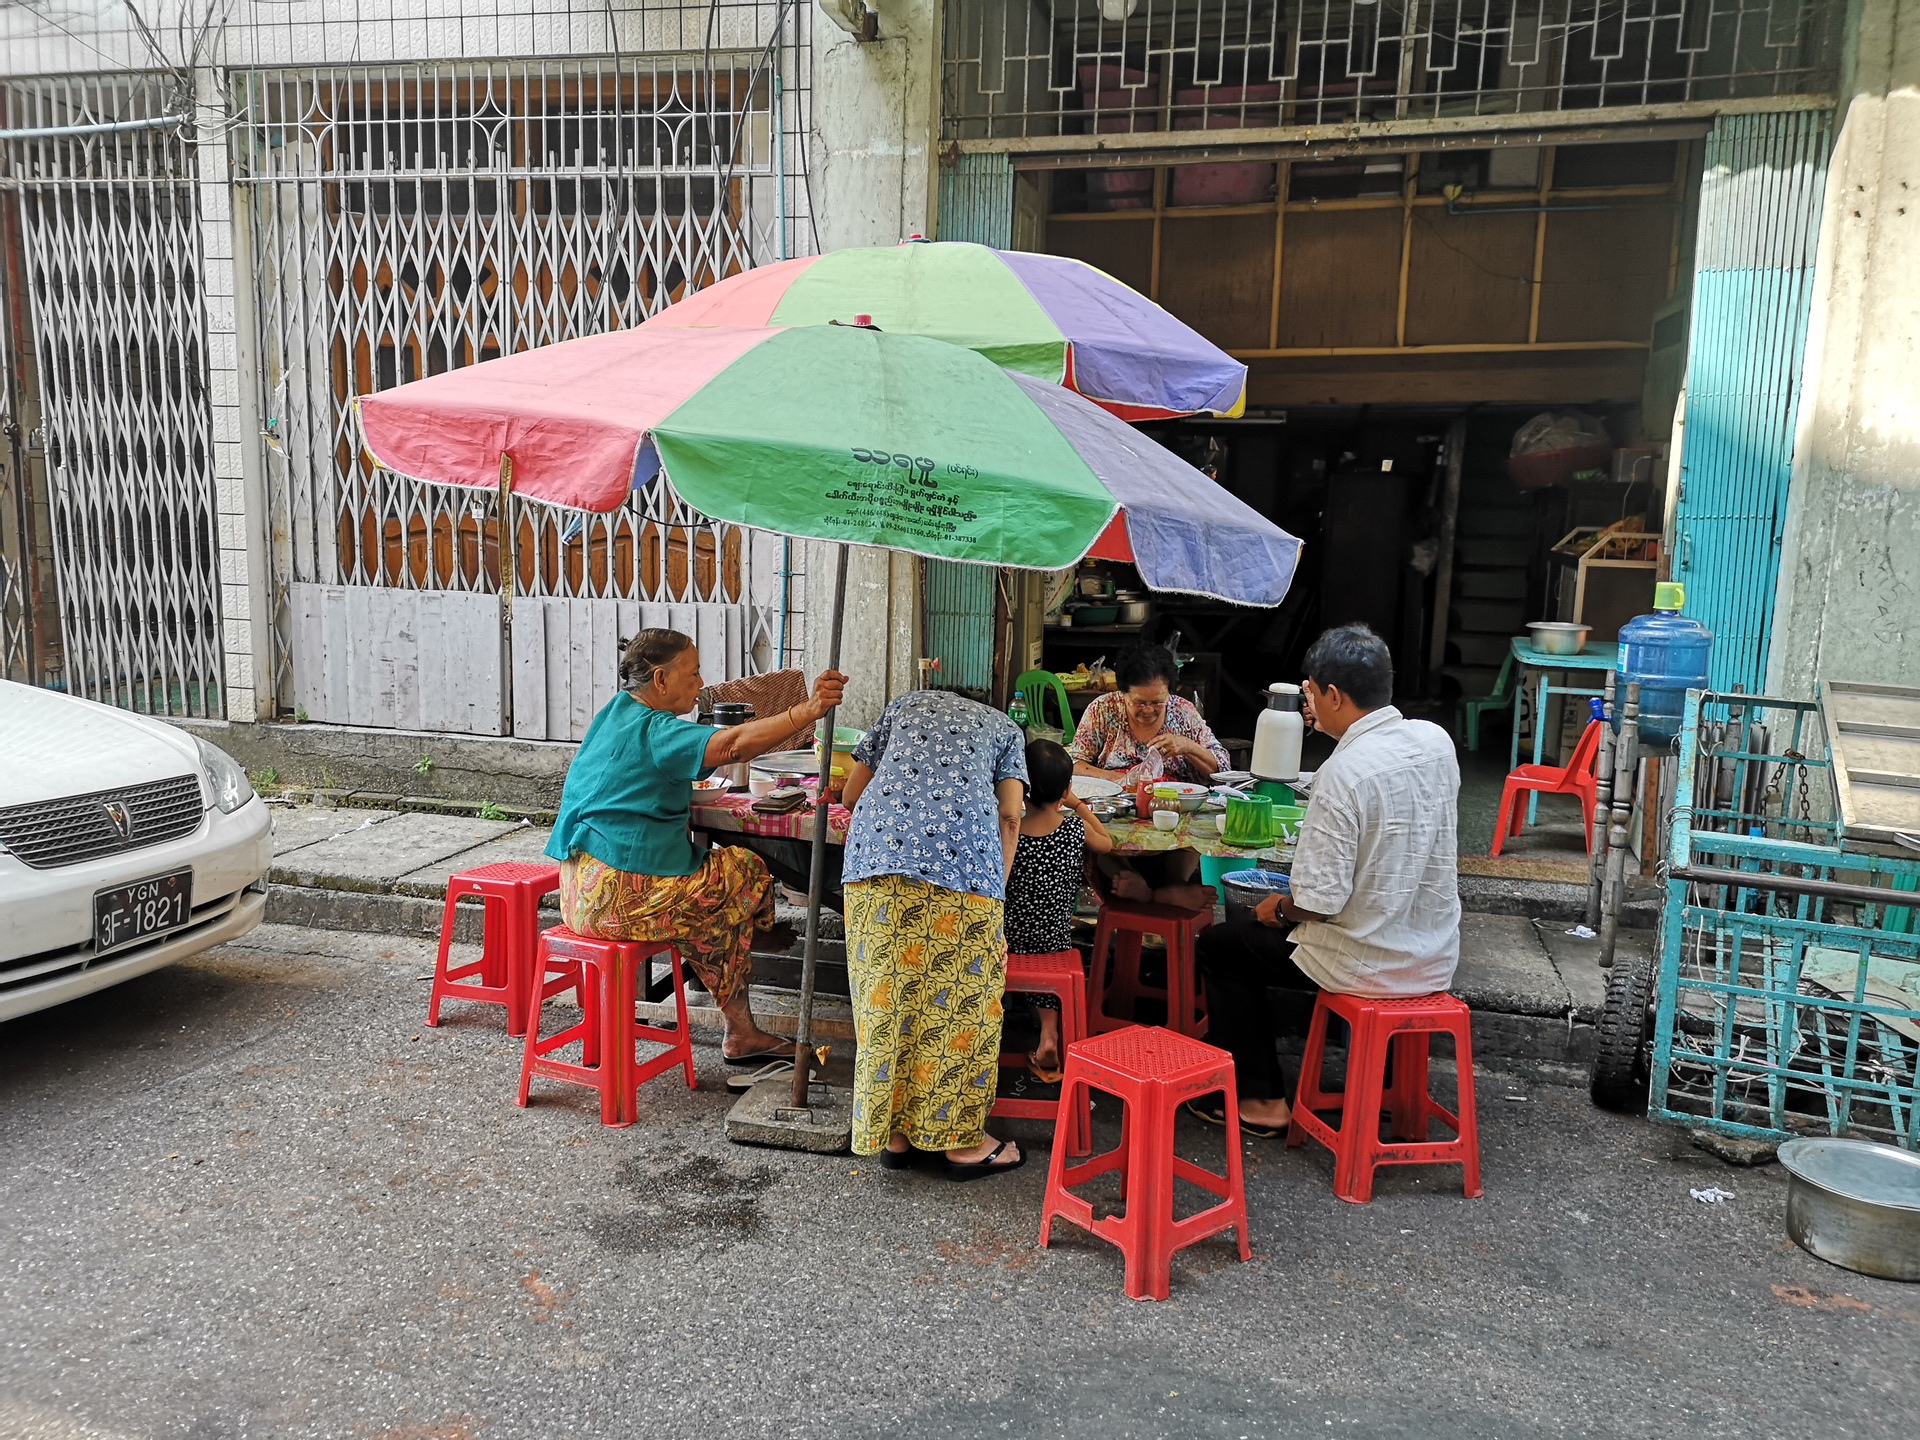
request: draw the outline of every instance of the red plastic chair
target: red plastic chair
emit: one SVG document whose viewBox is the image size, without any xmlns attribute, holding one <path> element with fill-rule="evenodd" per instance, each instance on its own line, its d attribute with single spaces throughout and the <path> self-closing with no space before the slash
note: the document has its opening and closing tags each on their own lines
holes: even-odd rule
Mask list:
<svg viewBox="0 0 1920 1440">
<path fill-rule="evenodd" d="M 1446 992 L 1409 998 L 1374 998 L 1322 991 L 1311 1021 L 1287 1144 L 1292 1148 L 1311 1136 L 1335 1155 L 1334 1194 L 1351 1204 L 1371 1201 L 1375 1167 L 1386 1164 L 1462 1164 L 1465 1196 L 1481 1196 L 1468 1007 Z M 1433 1100 L 1428 1091 L 1429 1041 L 1435 1032 L 1452 1036 L 1455 1049 L 1459 1114 L 1455 1115 Z M 1344 1093 L 1321 1089 L 1323 1053 L 1329 1014 L 1344 1018 L 1352 1030 Z M 1456 1133 L 1451 1140 L 1429 1141 L 1429 1122 L 1436 1119 Z M 1394 1044 L 1395 1077 L 1391 1090 L 1385 1088 L 1383 1078 L 1390 1044 Z M 1317 1112 L 1339 1105 L 1341 1112 L 1339 1129 L 1330 1128 Z M 1384 1103 L 1389 1112 L 1391 1140 L 1381 1140 L 1379 1117 Z"/>
<path fill-rule="evenodd" d="M 1086 979 L 1078 951 L 1068 951 L 1039 955 L 1008 955 L 1004 991 L 1051 994 L 1060 1001 L 1062 1049 L 1087 1037 Z M 1061 1099 L 995 1099 L 990 1114 L 995 1117 L 1044 1120 L 1055 1125 L 1055 1144 L 1066 1144 L 1075 1156 L 1086 1155 L 1091 1149 L 1090 1103 L 1084 1092 L 1070 1112 L 1064 1106 L 1064 1085 Z M 999 1062 L 1001 1069 L 1025 1069 L 1026 1055 L 1015 1052 L 1002 1052 Z M 1065 1113 L 1070 1119 L 1065 1135 L 1060 1132 L 1060 1118 Z"/>
<path fill-rule="evenodd" d="M 1505 779 L 1490 855 L 1500 856 L 1505 839 L 1519 837 L 1525 826 L 1524 796 L 1530 792 L 1572 795 L 1579 799 L 1589 855 L 1593 845 L 1592 823 L 1597 791 L 1597 761 L 1602 721 L 1590 720 L 1565 767 L 1536 764 L 1519 765 Z"/>
<path fill-rule="evenodd" d="M 551 863 L 499 862 L 455 874 L 449 880 L 426 1024 L 438 1027 L 442 1001 L 450 999 L 504 1006 L 508 1013 L 508 1035 L 518 1037 L 526 1032 L 526 1008 L 539 932 L 540 899 L 559 888 L 559 868 Z M 483 938 L 481 959 L 463 966 L 448 968 L 459 900 L 479 897 L 483 906 Z"/>
<path fill-rule="evenodd" d="M 1078 1042 L 1067 1049 L 1061 1104 L 1079 1103 L 1090 1088 L 1115 1096 L 1125 1104 L 1118 1148 L 1079 1165 L 1069 1165 L 1065 1145 L 1053 1147 L 1040 1227 L 1040 1246 L 1049 1246 L 1053 1221 L 1061 1218 L 1119 1247 L 1125 1258 L 1125 1294 L 1136 1300 L 1168 1298 L 1173 1252 L 1231 1228 L 1237 1231 L 1239 1259 L 1250 1260 L 1232 1055 L 1162 1027 L 1134 1026 Z M 1183 1159 L 1174 1153 L 1175 1119 L 1183 1101 L 1221 1092 L 1225 1101 L 1227 1174 L 1222 1176 Z M 1072 1187 L 1115 1170 L 1120 1172 L 1125 1212 L 1096 1220 L 1091 1203 L 1072 1193 Z M 1173 1217 L 1174 1180 L 1186 1181 L 1219 1198 L 1219 1203 L 1179 1221 Z"/>
<path fill-rule="evenodd" d="M 680 957 L 669 942 L 612 941 L 583 937 L 561 926 L 540 934 L 537 961 L 528 993 L 529 1018 L 516 1104 L 526 1108 L 535 1075 L 591 1088 L 600 1094 L 602 1123 L 619 1129 L 637 1119 L 638 1086 L 676 1066 L 682 1066 L 689 1089 L 697 1088 Z M 635 1020 L 635 1006 L 642 987 L 641 970 L 663 953 L 669 960 L 678 1023 L 673 1027 L 648 1025 Z M 541 1035 L 546 1001 L 571 990 L 577 994 L 582 1020 L 551 1035 Z M 637 1060 L 634 1046 L 639 1040 L 667 1047 L 644 1061 Z M 577 1042 L 581 1048 L 578 1062 L 557 1058 L 554 1053 Z"/>
<path fill-rule="evenodd" d="M 1143 997 L 1165 1000 L 1167 1028 L 1197 1038 L 1206 1034 L 1205 1004 L 1198 980 L 1196 949 L 1197 935 L 1213 921 L 1212 909 L 1199 910 L 1103 897 L 1093 942 L 1088 1022 L 1090 1030 L 1096 1034 L 1134 1025 L 1134 1004 Z M 1161 936 L 1166 946 L 1167 984 L 1165 988 L 1145 985 L 1140 980 L 1141 940 L 1147 933 Z"/>
</svg>

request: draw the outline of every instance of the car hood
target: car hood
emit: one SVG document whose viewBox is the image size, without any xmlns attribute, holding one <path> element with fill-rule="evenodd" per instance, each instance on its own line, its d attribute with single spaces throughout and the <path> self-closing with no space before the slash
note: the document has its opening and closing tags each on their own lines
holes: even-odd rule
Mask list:
<svg viewBox="0 0 1920 1440">
<path fill-rule="evenodd" d="M 0 680 L 0 808 L 69 796 L 94 793 L 184 775 L 198 776 L 203 769 L 193 738 L 160 722 L 65 694 Z"/>
</svg>

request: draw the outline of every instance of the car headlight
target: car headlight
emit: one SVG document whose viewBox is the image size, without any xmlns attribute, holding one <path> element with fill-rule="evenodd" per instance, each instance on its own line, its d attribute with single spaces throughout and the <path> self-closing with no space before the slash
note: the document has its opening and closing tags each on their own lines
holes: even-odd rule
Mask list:
<svg viewBox="0 0 1920 1440">
<path fill-rule="evenodd" d="M 233 813 L 254 798 L 254 792 L 242 767 L 223 751 L 195 737 L 214 802 L 223 813 Z"/>
</svg>

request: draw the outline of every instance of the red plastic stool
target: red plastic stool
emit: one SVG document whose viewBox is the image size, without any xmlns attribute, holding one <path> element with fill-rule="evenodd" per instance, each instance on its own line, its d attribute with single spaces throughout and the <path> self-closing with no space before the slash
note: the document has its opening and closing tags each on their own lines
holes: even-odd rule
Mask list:
<svg viewBox="0 0 1920 1440">
<path fill-rule="evenodd" d="M 1040 1245 L 1048 1246 L 1053 1220 L 1062 1218 L 1120 1247 L 1125 1257 L 1125 1292 L 1133 1299 L 1166 1299 L 1170 1289 L 1170 1259 L 1176 1250 L 1231 1228 L 1237 1231 L 1240 1260 L 1250 1260 L 1238 1130 L 1238 1112 L 1232 1057 L 1226 1052 L 1164 1028 L 1134 1026 L 1079 1042 L 1068 1048 L 1061 1104 L 1082 1099 L 1090 1087 L 1118 1097 L 1125 1105 L 1118 1148 L 1081 1164 L 1068 1166 L 1065 1146 L 1053 1148 L 1041 1223 Z M 1227 1174 L 1223 1177 L 1174 1154 L 1175 1119 L 1181 1102 L 1219 1091 L 1225 1099 Z M 1122 1215 L 1095 1219 L 1090 1203 L 1071 1193 L 1071 1187 L 1118 1169 L 1127 1206 Z M 1174 1179 L 1183 1179 L 1220 1198 L 1221 1203 L 1180 1221 L 1172 1218 Z"/>
<path fill-rule="evenodd" d="M 1312 1017 L 1287 1145 L 1297 1146 L 1310 1135 L 1335 1155 L 1334 1194 L 1354 1204 L 1371 1201 L 1375 1167 L 1387 1164 L 1462 1164 L 1465 1196 L 1481 1197 L 1468 1006 L 1446 992 L 1411 998 L 1374 998 L 1321 991 Z M 1428 1092 L 1429 1039 L 1435 1033 L 1452 1035 L 1455 1047 L 1459 1112 L 1457 1116 L 1434 1101 Z M 1329 1014 L 1344 1018 L 1352 1029 L 1344 1093 L 1321 1090 L 1323 1052 Z M 1456 1133 L 1451 1140 L 1429 1141 L 1429 1121 L 1437 1119 Z M 1389 1044 L 1394 1046 L 1394 1083 L 1389 1091 L 1383 1084 Z M 1332 1129 L 1316 1112 L 1340 1106 L 1340 1128 Z M 1389 1111 L 1391 1140 L 1380 1139 L 1379 1117 L 1384 1102 Z"/>
<path fill-rule="evenodd" d="M 453 875 L 449 880 L 426 1024 L 438 1027 L 441 1001 L 449 999 L 501 1005 L 508 1010 L 508 1035 L 521 1036 L 526 1030 L 526 1005 L 539 929 L 538 915 L 541 898 L 559 889 L 559 873 L 557 865 L 502 861 Z M 481 959 L 457 968 L 448 968 L 458 901 L 470 897 L 483 900 L 483 942 Z"/>
<path fill-rule="evenodd" d="M 1004 990 L 1008 992 L 1042 993 L 1056 996 L 1060 1003 L 1062 1049 L 1087 1036 L 1086 982 L 1079 952 L 1071 950 L 1041 955 L 1008 955 Z M 1055 1125 L 1057 1143 L 1066 1143 L 1076 1157 L 1091 1152 L 1090 1103 L 1084 1093 L 1070 1113 L 1070 1127 L 1063 1137 L 1058 1130 L 1063 1100 L 996 1099 L 990 1113 L 996 1117 L 1045 1120 Z M 1000 1069 L 1026 1067 L 1026 1056 L 1004 1051 L 1000 1057 Z"/>
<path fill-rule="evenodd" d="M 540 934 L 537 961 L 527 999 L 530 1009 L 517 1104 L 526 1107 L 532 1079 L 536 1075 L 597 1090 L 600 1096 L 603 1125 L 623 1127 L 637 1119 L 637 1090 L 648 1080 L 680 1065 L 690 1090 L 696 1083 L 681 964 L 677 950 L 668 942 L 613 941 L 583 937 L 561 926 Z M 672 1028 L 645 1024 L 633 1018 L 643 968 L 662 953 L 669 958 L 678 1024 Z M 576 994 L 583 1016 L 578 1023 L 542 1037 L 545 1001 L 571 990 Z M 634 1046 L 640 1040 L 667 1047 L 644 1061 L 636 1060 Z M 578 1041 L 582 1051 L 578 1063 L 554 1058 L 554 1053 Z"/>
<path fill-rule="evenodd" d="M 1102 903 L 1093 941 L 1088 1028 L 1096 1034 L 1135 1024 L 1134 1005 L 1141 997 L 1166 1000 L 1167 1028 L 1195 1038 L 1206 1034 L 1205 1008 L 1197 977 L 1195 946 L 1198 934 L 1212 922 L 1212 909 L 1200 910 L 1107 898 Z M 1167 986 L 1163 988 L 1143 985 L 1140 978 L 1141 936 L 1148 934 L 1160 935 L 1166 943 Z M 1120 1007 L 1117 1015 L 1107 1013 L 1109 999 Z"/>
</svg>

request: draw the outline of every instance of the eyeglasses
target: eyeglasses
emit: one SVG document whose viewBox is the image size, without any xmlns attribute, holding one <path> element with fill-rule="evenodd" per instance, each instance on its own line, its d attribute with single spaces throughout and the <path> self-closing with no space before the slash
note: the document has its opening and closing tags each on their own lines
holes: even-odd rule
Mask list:
<svg viewBox="0 0 1920 1440">
<path fill-rule="evenodd" d="M 1129 704 L 1134 714 L 1146 716 L 1162 713 L 1167 709 L 1168 701 L 1164 699 L 1154 701 L 1130 699 Z"/>
</svg>

